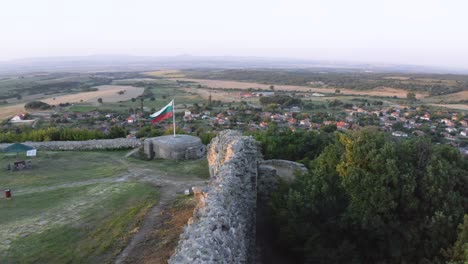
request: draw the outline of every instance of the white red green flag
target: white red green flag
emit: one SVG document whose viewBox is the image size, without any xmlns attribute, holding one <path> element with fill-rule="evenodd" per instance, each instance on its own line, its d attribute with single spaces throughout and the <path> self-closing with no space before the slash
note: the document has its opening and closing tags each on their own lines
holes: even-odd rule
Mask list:
<svg viewBox="0 0 468 264">
<path fill-rule="evenodd" d="M 173 99 L 170 103 L 157 112 L 154 113 L 150 115 L 151 124 L 153 124 L 157 122 L 160 122 L 168 118 L 173 117 L 174 101 Z"/>
</svg>

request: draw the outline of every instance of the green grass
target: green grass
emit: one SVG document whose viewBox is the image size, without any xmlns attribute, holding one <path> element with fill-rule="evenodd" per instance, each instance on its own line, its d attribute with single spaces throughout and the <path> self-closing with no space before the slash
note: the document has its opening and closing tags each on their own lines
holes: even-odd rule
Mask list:
<svg viewBox="0 0 468 264">
<path fill-rule="evenodd" d="M 41 233 L 36 233 L 14 240 L 2 263 L 108 263 L 119 253 L 129 240 L 131 231 L 135 228 L 149 209 L 157 202 L 158 194 L 157 189 L 138 183 L 112 183 L 111 193 L 95 193 L 95 189 L 102 189 L 108 187 L 101 184 L 83 187 L 63 189 L 52 192 L 42 193 L 20 196 L 15 198 L 15 208 L 0 209 L 0 214 L 8 214 L 19 217 L 27 217 L 26 208 L 33 208 L 37 211 L 51 210 L 65 206 L 71 201 L 92 196 L 97 201 L 91 207 L 79 213 L 79 220 L 49 227 Z M 32 216 L 36 213 L 28 213 Z M 28 203 L 35 200 L 33 204 Z M 33 207 L 39 205 L 37 209 Z"/>
<path fill-rule="evenodd" d="M 91 105 L 81 104 L 75 104 L 69 108 L 70 111 L 84 113 L 90 112 L 98 109 L 99 107 Z"/>
<path fill-rule="evenodd" d="M 129 161 L 135 164 L 145 165 L 145 167 L 153 169 L 153 170 L 169 174 L 169 175 L 177 178 L 196 179 L 209 179 L 209 174 L 208 163 L 207 159 L 191 160 L 178 161 L 172 160 L 165 160 L 159 159 L 147 161 L 140 160 L 135 158 L 130 158 Z"/>
<path fill-rule="evenodd" d="M 119 158 L 124 156 L 125 152 L 120 151 L 86 152 L 71 152 L 67 151 L 59 152 L 47 152 L 39 151 L 37 157 L 32 158 L 33 168 L 20 171 L 6 171 L 7 163 L 13 164 L 15 157 L 7 154 L 0 154 L 0 166 L 1 170 L 0 183 L 0 188 L 21 188 L 42 186 L 46 186 L 52 184 L 61 184 L 70 182 L 109 177 L 115 176 L 126 169 L 125 165 L 119 162 Z M 19 157 L 20 160 L 26 157 Z"/>
<path fill-rule="evenodd" d="M 157 175 L 180 180 L 196 180 L 209 178 L 208 165 L 206 159 L 185 161 L 158 160 L 146 161 L 124 157 L 128 150 L 123 151 L 73 151 L 39 151 L 38 156 L 33 159 L 33 170 L 8 172 L 4 169 L 7 163 L 12 163 L 16 158 L 16 154 L 0 153 L 0 165 L 2 169 L 0 176 L 0 188 L 11 188 L 13 192 L 13 200 L 0 199 L 0 257 L 0 263 L 110 263 L 128 242 L 146 213 L 156 203 L 159 196 L 157 189 L 143 183 L 131 182 L 114 182 L 112 178 L 131 168 L 150 169 Z M 110 178 L 110 182 L 103 183 L 88 182 L 85 186 L 73 185 L 81 181 Z M 9 247 L 1 242 L 10 239 Z M 19 159 L 27 158 L 21 155 Z"/>
</svg>

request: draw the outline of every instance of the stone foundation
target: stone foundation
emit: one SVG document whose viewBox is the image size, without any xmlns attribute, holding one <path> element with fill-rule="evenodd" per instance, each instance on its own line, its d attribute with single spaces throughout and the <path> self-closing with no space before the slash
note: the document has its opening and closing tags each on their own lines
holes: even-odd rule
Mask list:
<svg viewBox="0 0 468 264">
<path fill-rule="evenodd" d="M 170 159 L 177 160 L 198 159 L 204 157 L 206 153 L 206 146 L 202 144 L 201 140 L 200 138 L 188 135 L 177 135 L 175 136 L 172 135 L 168 136 L 163 136 L 151 138 L 146 139 L 143 144 L 144 152 L 148 160 L 149 159 Z"/>
</svg>

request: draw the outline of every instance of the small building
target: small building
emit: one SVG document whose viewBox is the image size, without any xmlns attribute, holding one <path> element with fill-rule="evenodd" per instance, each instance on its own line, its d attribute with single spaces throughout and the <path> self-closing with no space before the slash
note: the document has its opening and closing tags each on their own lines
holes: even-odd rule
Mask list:
<svg viewBox="0 0 468 264">
<path fill-rule="evenodd" d="M 400 131 L 395 131 L 391 133 L 393 134 L 391 135 L 398 137 L 408 137 L 408 134 Z"/>
<path fill-rule="evenodd" d="M 136 116 L 134 115 L 130 115 L 132 116 L 129 116 L 126 120 L 128 124 L 132 124 L 136 122 L 137 120 Z"/>
</svg>

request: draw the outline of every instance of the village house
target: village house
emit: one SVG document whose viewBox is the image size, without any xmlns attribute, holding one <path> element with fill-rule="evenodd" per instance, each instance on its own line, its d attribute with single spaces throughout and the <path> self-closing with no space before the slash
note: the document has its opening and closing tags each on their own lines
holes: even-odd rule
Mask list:
<svg viewBox="0 0 468 264">
<path fill-rule="evenodd" d="M 441 121 L 439 121 L 447 126 L 451 127 L 455 126 L 455 123 L 452 121 L 446 118 L 442 119 Z"/>
<path fill-rule="evenodd" d="M 444 129 L 446 130 L 444 131 L 447 131 L 449 133 L 453 133 L 457 132 L 457 129 L 452 127 L 448 127 Z"/>
<path fill-rule="evenodd" d="M 26 114 L 22 113 L 19 114 L 14 116 L 10 121 L 20 121 L 25 119 Z"/>
<path fill-rule="evenodd" d="M 137 119 L 136 115 L 133 114 L 127 118 L 126 121 L 129 125 L 130 124 L 136 123 Z"/>
<path fill-rule="evenodd" d="M 301 119 L 299 125 L 305 127 L 310 127 L 311 125 L 310 119 L 303 119 L 302 121 Z"/>
<path fill-rule="evenodd" d="M 395 131 L 391 133 L 393 134 L 391 135 L 398 137 L 408 137 L 408 134 L 400 131 Z"/>
<path fill-rule="evenodd" d="M 287 119 L 288 124 L 291 125 L 295 125 L 297 123 L 297 119 L 293 118 L 288 118 L 290 119 Z"/>
<path fill-rule="evenodd" d="M 430 121 L 431 117 L 430 114 L 426 113 L 424 116 L 420 117 L 420 119 L 428 121 Z"/>
<path fill-rule="evenodd" d="M 251 93 L 247 92 L 240 92 L 239 94 L 239 98 L 251 98 L 255 96 Z"/>
<path fill-rule="evenodd" d="M 349 126 L 349 124 L 345 122 L 341 121 L 340 121 L 336 123 L 336 126 L 338 130 L 347 130 Z"/>
</svg>

